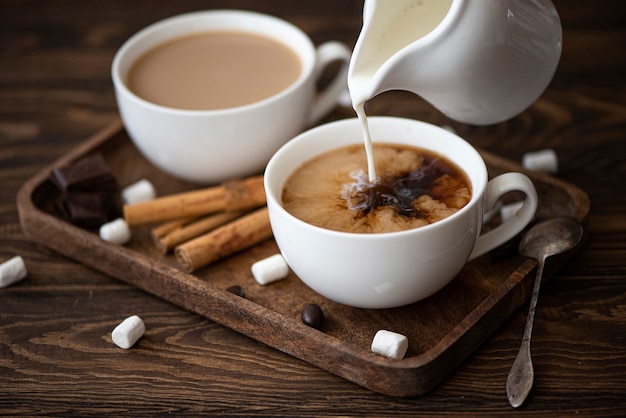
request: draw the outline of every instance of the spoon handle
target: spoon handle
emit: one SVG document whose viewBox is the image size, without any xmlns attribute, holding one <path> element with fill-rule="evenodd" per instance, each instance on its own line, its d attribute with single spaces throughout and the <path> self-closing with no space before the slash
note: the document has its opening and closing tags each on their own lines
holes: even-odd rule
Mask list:
<svg viewBox="0 0 626 418">
<path fill-rule="evenodd" d="M 545 260 L 540 260 L 538 264 L 537 272 L 532 293 L 528 315 L 522 342 L 520 349 L 507 378 L 506 387 L 508 400 L 512 407 L 516 408 L 522 405 L 527 397 L 532 387 L 534 379 L 534 372 L 532 363 L 530 347 L 531 337 L 539 291 L 544 268 Z"/>
</svg>

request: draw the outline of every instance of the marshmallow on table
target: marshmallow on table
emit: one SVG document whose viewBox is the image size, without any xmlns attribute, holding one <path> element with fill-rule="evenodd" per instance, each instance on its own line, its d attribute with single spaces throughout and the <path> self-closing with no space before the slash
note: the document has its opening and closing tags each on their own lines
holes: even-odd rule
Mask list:
<svg viewBox="0 0 626 418">
<path fill-rule="evenodd" d="M 104 240 L 116 244 L 124 244 L 130 240 L 132 236 L 130 229 L 127 223 L 121 217 L 115 220 L 104 224 L 100 227 L 99 232 L 100 237 Z"/>
<path fill-rule="evenodd" d="M 145 326 L 141 318 L 136 315 L 134 315 L 127 318 L 116 327 L 112 332 L 112 340 L 117 346 L 123 349 L 128 349 L 133 346 L 145 331 Z"/>
<path fill-rule="evenodd" d="M 142 179 L 133 184 L 126 187 L 121 191 L 121 197 L 124 204 L 131 204 L 140 203 L 154 199 L 156 196 L 156 192 L 151 182 L 146 179 Z"/>
<path fill-rule="evenodd" d="M 551 149 L 537 151 L 524 154 L 522 162 L 523 167 L 528 170 L 548 172 L 549 173 L 556 173 L 558 170 L 558 159 L 555 151 Z"/>
<path fill-rule="evenodd" d="M 408 348 L 408 341 L 407 337 L 401 334 L 385 330 L 379 330 L 375 335 L 372 342 L 371 347 L 372 352 L 382 356 L 394 359 L 402 359 L 405 355 Z"/>
<path fill-rule="evenodd" d="M 251 271 L 255 279 L 259 284 L 264 285 L 286 278 L 289 272 L 289 267 L 281 254 L 277 254 L 258 261 L 253 264 L 251 268 Z"/>
<path fill-rule="evenodd" d="M 0 288 L 4 288 L 21 280 L 27 275 L 27 271 L 22 257 L 18 255 L 0 264 Z"/>
</svg>

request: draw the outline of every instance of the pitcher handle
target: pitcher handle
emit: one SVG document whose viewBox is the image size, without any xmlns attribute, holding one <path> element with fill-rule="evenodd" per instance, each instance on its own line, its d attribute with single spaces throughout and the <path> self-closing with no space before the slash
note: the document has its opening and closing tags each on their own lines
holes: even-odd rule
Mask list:
<svg viewBox="0 0 626 418">
<path fill-rule="evenodd" d="M 350 51 L 343 43 L 336 41 L 329 41 L 318 46 L 316 50 L 317 58 L 315 72 L 315 78 L 319 79 L 323 71 L 331 62 L 338 61 L 342 62 L 341 66 L 334 78 L 324 90 L 318 93 L 309 116 L 308 125 L 312 125 L 326 115 L 336 107 L 339 97 L 347 88 L 347 79 L 348 67 L 351 55 Z"/>
<path fill-rule="evenodd" d="M 471 260 L 488 252 L 511 239 L 525 228 L 532 220 L 536 212 L 538 205 L 538 198 L 536 190 L 532 182 L 526 175 L 519 173 L 512 172 L 499 175 L 488 182 L 484 198 L 484 212 L 486 212 L 494 206 L 501 196 L 510 191 L 522 191 L 526 196 L 522 206 L 514 215 L 492 230 L 480 236 L 477 240 L 473 250 L 469 258 Z"/>
</svg>

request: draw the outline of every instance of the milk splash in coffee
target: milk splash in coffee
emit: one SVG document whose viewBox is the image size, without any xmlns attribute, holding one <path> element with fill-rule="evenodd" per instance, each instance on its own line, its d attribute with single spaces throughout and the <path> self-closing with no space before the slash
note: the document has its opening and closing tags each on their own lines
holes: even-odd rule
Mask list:
<svg viewBox="0 0 626 418">
<path fill-rule="evenodd" d="M 400 2 L 395 1 L 381 1 L 377 2 L 376 20 L 372 22 L 368 30 L 372 36 L 367 37 L 360 50 L 361 57 L 357 60 L 353 57 L 349 74 L 348 84 L 353 107 L 362 126 L 364 141 L 368 162 L 368 178 L 370 183 L 375 183 L 377 178 L 372 149 L 372 140 L 370 134 L 365 111 L 365 102 L 371 98 L 370 88 L 377 71 L 398 51 L 426 35 L 439 25 L 450 9 L 453 0 L 416 0 Z M 372 3 L 365 0 L 364 13 L 373 13 Z M 354 67 L 357 61 L 363 64 L 358 67 Z"/>
</svg>

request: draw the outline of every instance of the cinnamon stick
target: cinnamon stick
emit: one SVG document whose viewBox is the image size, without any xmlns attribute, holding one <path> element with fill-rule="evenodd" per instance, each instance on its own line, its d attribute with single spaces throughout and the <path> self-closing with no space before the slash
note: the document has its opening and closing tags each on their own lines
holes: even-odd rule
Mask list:
<svg viewBox="0 0 626 418">
<path fill-rule="evenodd" d="M 175 257 L 185 271 L 192 272 L 199 268 L 207 265 L 220 259 L 250 247 L 270 238 L 272 234 L 267 206 L 255 211 L 192 240 L 180 245 L 175 248 Z"/>
<path fill-rule="evenodd" d="M 166 222 L 152 229 L 151 234 L 153 241 L 157 242 L 156 241 L 175 230 L 178 229 L 196 219 L 196 217 L 187 217 L 178 219 Z"/>
<path fill-rule="evenodd" d="M 160 236 L 153 234 L 153 239 L 157 247 L 165 254 L 177 245 L 196 237 L 206 232 L 210 231 L 243 215 L 245 211 L 240 210 L 238 211 L 224 211 L 209 215 L 205 217 L 180 224 L 175 228 Z"/>
<path fill-rule="evenodd" d="M 262 176 L 255 176 L 246 179 L 230 181 L 218 186 L 161 197 L 145 202 L 127 205 L 123 207 L 125 221 L 130 226 L 148 223 L 162 222 L 184 217 L 205 215 L 225 210 L 229 211 L 255 208 L 265 204 L 265 194 Z"/>
</svg>

